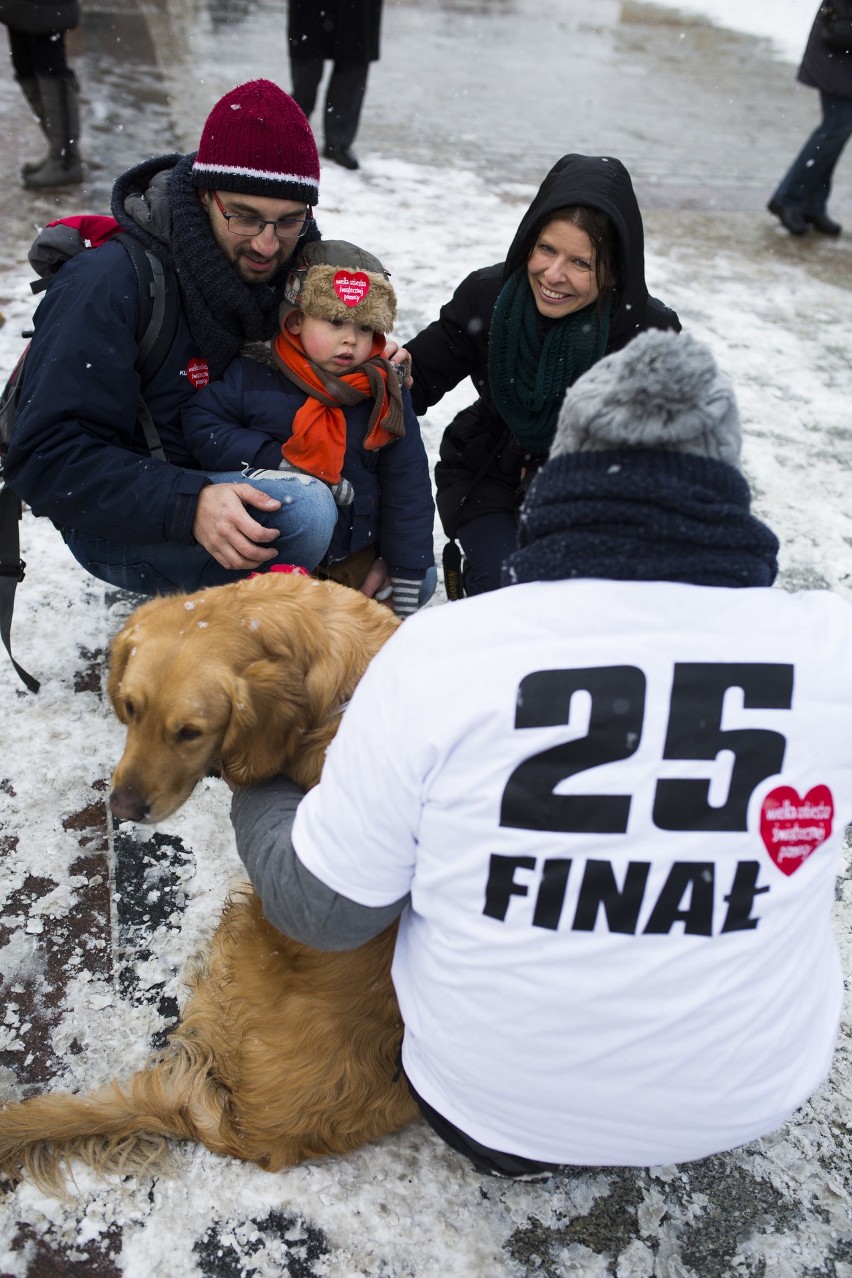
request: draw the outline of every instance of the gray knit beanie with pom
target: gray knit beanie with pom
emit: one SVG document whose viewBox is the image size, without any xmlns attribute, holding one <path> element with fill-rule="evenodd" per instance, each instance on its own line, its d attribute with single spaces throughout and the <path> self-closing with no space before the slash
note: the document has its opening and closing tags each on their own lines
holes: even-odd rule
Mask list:
<svg viewBox="0 0 852 1278">
<path fill-rule="evenodd" d="M 693 454 L 738 467 L 741 449 L 741 425 L 732 383 L 718 368 L 710 349 L 690 335 L 652 329 L 637 336 L 626 348 L 601 360 L 577 380 L 565 395 L 549 456 L 554 457 L 570 452 L 648 450 Z"/>
</svg>

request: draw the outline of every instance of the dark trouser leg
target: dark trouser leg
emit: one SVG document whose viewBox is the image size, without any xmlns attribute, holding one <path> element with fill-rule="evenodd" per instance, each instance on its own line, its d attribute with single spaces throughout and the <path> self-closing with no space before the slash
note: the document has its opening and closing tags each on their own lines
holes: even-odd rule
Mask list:
<svg viewBox="0 0 852 1278">
<path fill-rule="evenodd" d="M 809 219 L 825 214 L 831 190 L 831 182 L 835 168 L 852 132 L 852 99 L 836 97 L 820 92 L 823 118 L 818 134 L 818 157 L 814 166 L 816 170 L 813 192 L 805 213 Z"/>
<path fill-rule="evenodd" d="M 839 98 L 821 92 L 823 119 L 807 140 L 774 194 L 773 198 L 779 205 L 799 209 L 805 216 L 824 213 L 830 191 L 833 172 L 852 130 L 852 98 Z"/>
<path fill-rule="evenodd" d="M 464 592 L 470 596 L 498 589 L 502 584 L 501 571 L 504 559 L 517 549 L 517 521 L 514 511 L 498 511 L 469 520 L 460 527 L 457 537 L 463 549 L 466 561 L 463 570 Z"/>
<path fill-rule="evenodd" d="M 316 104 L 317 93 L 322 76 L 324 63 L 322 59 L 296 59 L 291 57 L 290 63 L 292 84 L 293 84 L 291 95 L 307 117 L 311 115 Z"/>
<path fill-rule="evenodd" d="M 8 28 L 8 34 L 11 58 L 16 79 L 43 133 L 50 140 L 47 132 L 44 107 L 39 78 L 66 78 L 69 74 L 65 52 L 64 37 L 58 34 L 31 35 Z M 23 163 L 21 170 L 23 177 L 35 171 L 44 165 L 49 157 L 45 155 L 38 161 Z"/>
<path fill-rule="evenodd" d="M 349 150 L 356 135 L 367 84 L 369 64 L 343 64 L 335 63 L 327 91 L 324 124 L 326 146 L 336 150 Z"/>
<path fill-rule="evenodd" d="M 43 133 L 47 136 L 45 125 L 44 109 L 38 80 L 34 77 L 16 77 L 20 86 Z M 25 177 L 39 168 L 47 161 L 49 155 L 45 154 L 37 161 L 25 161 L 21 167 L 21 174 Z"/>
</svg>

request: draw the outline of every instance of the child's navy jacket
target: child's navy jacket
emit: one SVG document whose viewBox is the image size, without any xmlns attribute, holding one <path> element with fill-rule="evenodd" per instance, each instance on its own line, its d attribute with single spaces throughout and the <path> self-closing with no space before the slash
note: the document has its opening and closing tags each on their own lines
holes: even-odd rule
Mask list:
<svg viewBox="0 0 852 1278">
<path fill-rule="evenodd" d="M 343 409 L 348 434 L 342 474 L 354 486 L 353 504 L 339 508 L 338 522 L 324 563 L 330 564 L 373 544 L 393 575 L 421 577 L 434 562 L 433 543 L 434 505 L 427 457 L 408 390 L 402 390 L 405 436 L 373 452 L 363 448 L 373 401 L 369 400 Z M 281 443 L 291 436 L 294 416 L 308 397 L 265 360 L 263 346 L 234 360 L 222 378 L 199 391 L 182 412 L 183 431 L 187 447 L 207 472 L 224 472 L 249 467 L 277 469 L 282 459 Z"/>
</svg>

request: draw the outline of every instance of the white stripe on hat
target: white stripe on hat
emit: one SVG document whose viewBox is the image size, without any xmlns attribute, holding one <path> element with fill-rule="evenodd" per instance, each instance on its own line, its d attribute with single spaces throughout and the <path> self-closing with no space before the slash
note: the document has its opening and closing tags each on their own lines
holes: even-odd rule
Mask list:
<svg viewBox="0 0 852 1278">
<path fill-rule="evenodd" d="M 193 164 L 193 170 L 199 172 L 220 173 L 251 178 L 291 183 L 310 187 L 318 191 L 318 181 L 307 175 L 292 173 L 275 172 L 256 168 L 210 163 L 200 163 L 196 160 Z"/>
</svg>

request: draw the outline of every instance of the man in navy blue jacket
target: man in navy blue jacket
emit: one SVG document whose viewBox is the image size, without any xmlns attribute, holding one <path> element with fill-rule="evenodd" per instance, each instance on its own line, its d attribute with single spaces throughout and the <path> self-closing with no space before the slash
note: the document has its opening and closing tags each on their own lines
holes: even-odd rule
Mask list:
<svg viewBox="0 0 852 1278">
<path fill-rule="evenodd" d="M 74 556 L 92 574 L 119 587 L 151 595 L 224 583 L 279 560 L 313 569 L 325 553 L 335 525 L 337 508 L 327 485 L 283 473 L 244 471 L 215 474 L 200 471 L 182 441 L 179 413 L 198 388 L 219 377 L 245 341 L 266 339 L 274 332 L 288 267 L 298 246 L 320 237 L 311 212 L 318 199 L 319 159 L 308 121 L 290 97 L 270 81 L 258 80 L 237 87 L 215 104 L 205 124 L 197 153 L 152 158 L 118 178 L 113 193 L 113 216 L 173 271 L 179 288 L 180 312 L 175 337 L 161 367 L 142 387 L 137 373 L 139 289 L 132 260 L 119 242 L 78 254 L 63 266 L 37 311 L 13 442 L 5 463 L 5 478 L 37 515 L 47 516 L 59 527 Z M 136 418 L 142 392 L 168 461 L 152 456 Z"/>
</svg>

